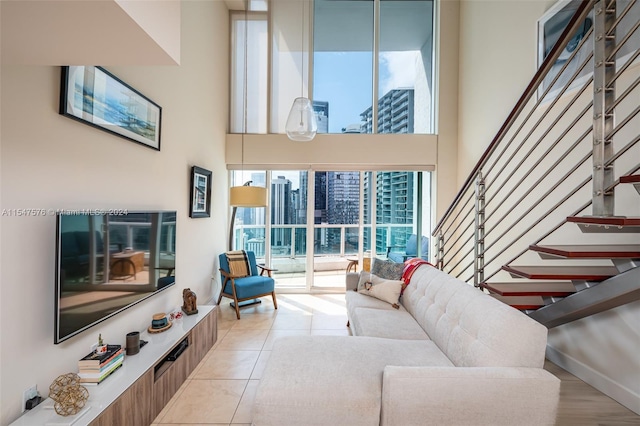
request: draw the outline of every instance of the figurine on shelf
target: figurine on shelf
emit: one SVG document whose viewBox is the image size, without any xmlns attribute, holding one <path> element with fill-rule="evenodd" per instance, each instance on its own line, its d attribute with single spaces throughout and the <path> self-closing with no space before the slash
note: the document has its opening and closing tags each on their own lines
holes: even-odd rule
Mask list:
<svg viewBox="0 0 640 426">
<path fill-rule="evenodd" d="M 97 345 L 95 351 L 96 354 L 103 354 L 107 352 L 107 345 L 105 344 L 104 343 L 100 332 Z"/>
<path fill-rule="evenodd" d="M 198 313 L 196 302 L 196 294 L 188 288 L 183 289 L 183 303 L 182 310 L 188 315 L 192 315 Z"/>
</svg>

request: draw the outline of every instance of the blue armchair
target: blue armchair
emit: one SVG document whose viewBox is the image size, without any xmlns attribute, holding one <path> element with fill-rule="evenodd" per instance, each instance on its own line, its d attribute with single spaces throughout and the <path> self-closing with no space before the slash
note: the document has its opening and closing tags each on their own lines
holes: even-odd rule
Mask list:
<svg viewBox="0 0 640 426">
<path fill-rule="evenodd" d="M 402 263 L 408 259 L 411 258 L 417 257 L 417 234 L 412 234 L 407 241 L 406 247 L 395 246 L 391 246 L 387 248 L 387 258 L 397 263 Z M 428 261 L 429 247 L 429 240 L 426 236 L 422 236 L 421 241 L 421 258 Z M 391 250 L 395 248 L 404 248 L 404 252 L 395 252 Z"/>
<path fill-rule="evenodd" d="M 256 264 L 256 260 L 254 252 L 250 251 L 246 251 L 249 264 L 250 275 L 245 277 L 238 277 L 231 274 L 227 257 L 225 253 L 219 255 L 220 269 L 222 288 L 218 301 L 219 305 L 223 296 L 234 300 L 237 319 L 240 319 L 239 302 L 254 299 L 259 297 L 271 295 L 272 296 L 275 309 L 277 309 L 277 303 L 274 289 L 275 287 L 275 282 L 271 275 L 272 269 Z M 262 269 L 258 274 L 258 268 Z M 266 270 L 267 276 L 263 275 Z"/>
</svg>

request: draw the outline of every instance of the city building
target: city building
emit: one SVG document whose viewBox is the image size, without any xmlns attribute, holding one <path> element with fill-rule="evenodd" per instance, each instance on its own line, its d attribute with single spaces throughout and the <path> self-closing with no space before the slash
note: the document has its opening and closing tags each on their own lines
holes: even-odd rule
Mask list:
<svg viewBox="0 0 640 426">
<path fill-rule="evenodd" d="M 389 227 L 381 227 L 376 235 L 375 253 L 384 253 L 389 246 L 403 247 L 408 239 L 412 232 L 412 225 L 415 219 L 414 212 L 414 187 L 415 173 L 399 171 L 397 172 L 378 172 L 374 174 L 376 193 L 376 218 L 375 223 L 381 225 L 389 225 Z M 371 190 L 374 186 L 370 180 L 371 174 L 365 174 L 365 184 L 364 203 L 366 207 L 372 203 Z M 365 207 L 364 222 L 371 224 L 370 209 Z M 370 248 L 371 244 L 369 234 L 365 234 L 363 247 Z"/>
<path fill-rule="evenodd" d="M 413 133 L 414 129 L 414 89 L 409 88 L 391 90 L 382 96 L 378 101 L 378 110 L 377 114 L 378 120 L 378 133 Z M 362 133 L 373 133 L 373 108 L 370 107 L 360 114 L 363 120 Z"/>
</svg>

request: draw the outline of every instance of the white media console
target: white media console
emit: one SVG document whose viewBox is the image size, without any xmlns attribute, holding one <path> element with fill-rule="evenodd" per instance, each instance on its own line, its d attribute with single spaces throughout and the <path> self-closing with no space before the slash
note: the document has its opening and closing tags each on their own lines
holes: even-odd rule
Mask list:
<svg viewBox="0 0 640 426">
<path fill-rule="evenodd" d="M 89 392 L 89 398 L 84 408 L 76 415 L 64 417 L 57 414 L 53 407 L 54 402 L 48 398 L 32 410 L 27 412 L 10 425 L 19 426 L 76 426 L 89 425 L 93 426 L 112 425 L 149 426 L 152 422 L 213 345 L 217 338 L 217 306 L 198 306 L 198 314 L 183 317 L 175 321 L 170 329 L 162 333 L 152 334 L 145 331 L 141 333 L 141 339 L 149 341 L 136 355 L 126 356 L 123 365 L 101 384 L 86 386 Z M 186 340 L 188 345 L 175 360 L 167 356 Z"/>
</svg>

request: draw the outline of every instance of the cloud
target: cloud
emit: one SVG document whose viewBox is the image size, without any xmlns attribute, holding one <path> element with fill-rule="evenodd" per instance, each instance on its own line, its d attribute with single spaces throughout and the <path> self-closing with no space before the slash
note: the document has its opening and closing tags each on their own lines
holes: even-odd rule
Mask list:
<svg viewBox="0 0 640 426">
<path fill-rule="evenodd" d="M 381 97 L 391 90 L 401 88 L 414 88 L 416 77 L 417 60 L 419 53 L 418 51 L 399 51 L 397 52 L 382 52 L 379 59 L 380 63 L 380 89 L 379 97 Z"/>
</svg>

